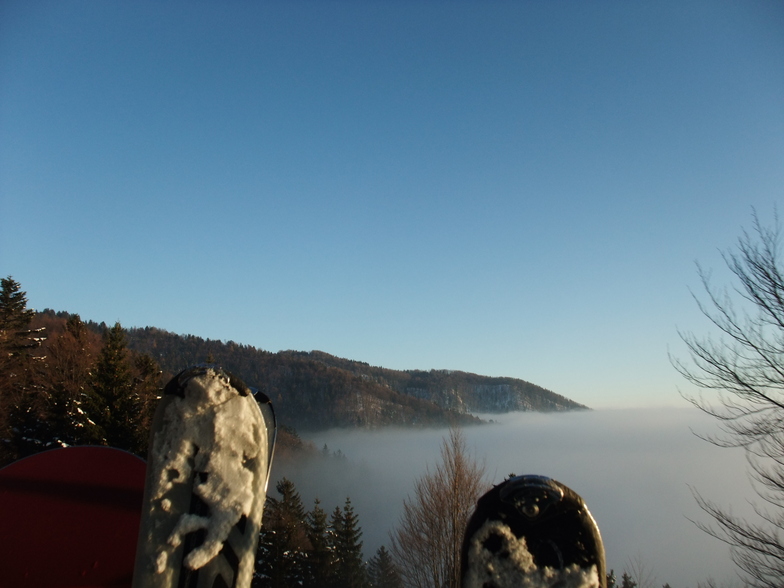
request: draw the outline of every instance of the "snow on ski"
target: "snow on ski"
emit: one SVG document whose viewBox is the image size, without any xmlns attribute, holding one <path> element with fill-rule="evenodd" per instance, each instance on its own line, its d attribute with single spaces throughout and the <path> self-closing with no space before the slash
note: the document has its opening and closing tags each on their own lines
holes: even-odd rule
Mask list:
<svg viewBox="0 0 784 588">
<path fill-rule="evenodd" d="M 253 395 L 250 389 L 235 377 L 218 367 L 203 365 L 183 371 L 168 384 L 156 412 L 152 428 L 144 500 L 134 576 L 133 588 L 216 587 L 248 587 L 251 581 L 275 438 L 275 420 L 269 400 L 262 394 Z"/>
<path fill-rule="evenodd" d="M 581 497 L 563 484 L 545 477 L 528 475 L 513 477 L 496 486 L 480 498 L 466 529 L 461 556 L 462 588 L 552 588 L 604 588 L 606 584 L 604 550 L 598 527 Z"/>
</svg>

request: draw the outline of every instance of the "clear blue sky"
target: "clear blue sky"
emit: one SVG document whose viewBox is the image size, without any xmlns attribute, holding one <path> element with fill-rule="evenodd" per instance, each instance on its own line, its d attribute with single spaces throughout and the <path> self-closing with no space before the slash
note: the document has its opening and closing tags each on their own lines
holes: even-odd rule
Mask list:
<svg viewBox="0 0 784 588">
<path fill-rule="evenodd" d="M 707 330 L 688 291 L 699 288 L 694 261 L 716 268 L 719 283 L 725 278 L 717 250 L 731 247 L 756 208 L 765 219 L 784 195 L 784 3 L 773 1 L 638 2 L 202 1 L 90 2 L 6 0 L 0 4 L 0 274 L 19 280 L 33 308 L 75 311 L 85 319 L 143 326 L 250 344 L 267 350 L 314 349 L 391 368 L 448 369 L 520 377 L 595 407 L 680 404 L 679 380 L 666 355 L 682 352 L 676 329 Z"/>
</svg>

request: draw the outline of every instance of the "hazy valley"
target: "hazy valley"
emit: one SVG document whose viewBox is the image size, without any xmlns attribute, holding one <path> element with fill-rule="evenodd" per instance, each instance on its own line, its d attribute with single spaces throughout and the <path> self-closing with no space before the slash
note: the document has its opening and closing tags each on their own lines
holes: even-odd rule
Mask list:
<svg viewBox="0 0 784 588">
<path fill-rule="evenodd" d="M 715 422 L 691 407 L 679 408 L 578 411 L 566 413 L 514 413 L 482 416 L 495 420 L 493 424 L 463 428 L 471 453 L 486 464 L 488 482 L 500 483 L 509 473 L 548 475 L 575 489 L 584 497 L 601 530 L 607 553 L 608 569 L 614 569 L 618 577 L 637 560 L 649 574 L 650 587 L 659 588 L 668 582 L 673 588 L 694 588 L 712 578 L 719 587 L 738 585 L 727 546 L 702 532 L 692 521 L 710 522 L 696 504 L 692 490 L 733 509 L 736 514 L 749 514 L 749 485 L 745 473 L 746 461 L 742 451 L 716 448 L 693 434 L 715 431 Z M 381 544 L 389 546 L 389 532 L 399 522 L 403 501 L 412 493 L 414 481 L 438 460 L 440 444 L 447 429 L 403 429 L 391 427 L 379 430 L 337 429 L 302 435 L 320 450 L 326 444 L 330 454 L 337 452 L 344 458 L 280 460 L 273 464 L 273 482 L 285 476 L 295 482 L 308 509 L 318 497 L 324 505 L 338 505 L 349 495 L 362 522 L 366 555 L 372 554 Z"/>
<path fill-rule="evenodd" d="M 158 386 L 186 365 L 207 361 L 222 364 L 272 398 L 279 418 L 279 439 L 268 492 L 274 497 L 276 482 L 285 476 L 296 484 L 307 508 L 317 498 L 329 508 L 352 498 L 364 535 L 365 557 L 370 557 L 379 546 L 387 544 L 415 480 L 437 461 L 440 443 L 449 426 L 462 426 L 471 453 L 487 466 L 487 483 L 498 483 L 509 474 L 543 474 L 559 480 L 583 495 L 601 528 L 607 550 L 608 568 L 619 573 L 638 561 L 657 579 L 652 585 L 694 586 L 710 577 L 725 586 L 734 576 L 726 547 L 699 530 L 690 519 L 705 520 L 692 495 L 692 489 L 721 504 L 732 504 L 740 515 L 749 509 L 743 499 L 749 492 L 742 452 L 719 449 L 701 440 L 691 432 L 709 433 L 716 424 L 692 408 L 644 410 L 591 410 L 534 384 L 509 378 L 491 378 L 455 371 L 396 371 L 338 358 L 322 352 L 267 352 L 248 346 L 176 335 L 152 328 L 127 330 L 128 359 L 134 365 L 146 365 L 147 374 L 157 374 Z M 68 350 L 67 321 L 72 315 L 47 311 L 35 315 L 31 327 L 40 346 L 34 351 L 44 367 Z M 88 322 L 78 340 L 84 378 L 89 372 L 89 361 L 106 356 L 100 334 L 107 326 Z M 42 370 L 40 382 L 52 385 Z"/>
</svg>

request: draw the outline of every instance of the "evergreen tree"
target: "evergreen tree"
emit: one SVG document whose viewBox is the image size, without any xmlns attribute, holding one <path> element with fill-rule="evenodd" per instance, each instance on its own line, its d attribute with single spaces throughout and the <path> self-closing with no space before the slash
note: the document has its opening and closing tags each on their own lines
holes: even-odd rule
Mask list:
<svg viewBox="0 0 784 588">
<path fill-rule="evenodd" d="M 134 361 L 134 377 L 133 382 L 134 394 L 141 408 L 135 433 L 135 441 L 138 454 L 146 454 L 149 442 L 150 430 L 156 407 L 161 394 L 161 380 L 162 372 L 157 362 L 149 354 L 137 355 Z"/>
<path fill-rule="evenodd" d="M 137 439 L 142 409 L 141 403 L 133 388 L 133 383 L 124 330 L 119 322 L 104 332 L 103 345 L 96 364 L 91 388 L 93 392 L 87 412 L 96 424 L 102 434 L 104 444 L 131 451 L 138 451 Z"/>
<path fill-rule="evenodd" d="M 32 351 L 40 344 L 40 338 L 35 338 L 29 327 L 35 312 L 27 308 L 27 298 L 19 283 L 9 277 L 0 280 L 0 437 L 2 444 L 0 451 L 0 463 L 4 464 L 43 449 L 42 438 L 48 436 L 44 430 L 45 399 L 35 381 Z"/>
<path fill-rule="evenodd" d="M 256 559 L 253 578 L 251 584 L 252 588 L 267 588 L 272 586 L 272 572 L 274 564 L 273 559 L 277 552 L 275 541 L 275 533 L 270 527 L 272 517 L 269 496 L 265 505 L 262 523 L 262 527 L 259 535 L 257 548 Z"/>
<path fill-rule="evenodd" d="M 101 347 L 79 315 L 70 315 L 66 321 L 63 331 L 49 342 L 39 370 L 39 378 L 47 406 L 40 420 L 46 429 L 38 438 L 45 439 L 44 448 L 61 446 L 87 444 L 107 444 L 144 456 L 149 436 L 149 429 L 159 393 L 161 371 L 156 362 L 147 355 L 135 355 L 127 350 L 124 331 L 118 322 L 111 330 L 105 328 Z"/>
<path fill-rule="evenodd" d="M 331 567 L 331 572 L 327 580 L 328 588 L 340 588 L 343 584 L 342 577 L 343 567 L 343 552 L 342 547 L 343 527 L 344 523 L 343 518 L 343 513 L 340 507 L 336 506 L 331 515 L 327 532 L 328 546 L 332 556 Z"/>
<path fill-rule="evenodd" d="M 622 576 L 621 588 L 637 588 L 637 583 L 628 573 L 624 572 Z"/>
<path fill-rule="evenodd" d="M 18 356 L 24 349 L 28 349 L 34 346 L 31 341 L 29 327 L 34 315 L 34 311 L 27 308 L 27 301 L 26 292 L 22 291 L 20 284 L 9 276 L 0 280 L 0 344 L 4 350 L 3 359 L 5 359 L 5 355 Z"/>
<path fill-rule="evenodd" d="M 385 547 L 381 546 L 377 551 L 375 556 L 370 559 L 368 566 L 368 574 L 369 584 L 371 588 L 403 588 L 402 580 L 392 557 Z"/>
<path fill-rule="evenodd" d="M 615 574 L 613 569 L 611 569 L 609 573 L 606 576 L 606 584 L 607 588 L 615 588 L 617 582 Z"/>
<path fill-rule="evenodd" d="M 361 527 L 348 497 L 341 513 L 339 506 L 334 512 L 332 519 L 336 565 L 335 573 L 340 585 L 346 588 L 367 588 L 367 574 L 362 554 Z"/>
<path fill-rule="evenodd" d="M 306 570 L 304 588 L 329 588 L 331 581 L 334 576 L 334 559 L 328 535 L 328 524 L 327 515 L 320 505 L 320 501 L 316 498 L 313 509 L 306 516 L 306 533 L 311 546 L 306 555 Z"/>
<path fill-rule="evenodd" d="M 254 588 L 290 588 L 303 586 L 305 580 L 306 554 L 310 547 L 306 532 L 305 513 L 300 496 L 291 480 L 284 478 L 275 487 L 281 498 L 268 497 L 260 535 L 256 569 L 253 582 Z"/>
</svg>

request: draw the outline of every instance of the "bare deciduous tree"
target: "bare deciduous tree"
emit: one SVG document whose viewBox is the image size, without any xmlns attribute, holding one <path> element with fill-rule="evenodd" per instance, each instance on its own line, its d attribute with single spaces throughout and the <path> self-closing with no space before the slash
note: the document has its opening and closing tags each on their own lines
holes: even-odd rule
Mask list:
<svg viewBox="0 0 784 588">
<path fill-rule="evenodd" d="M 707 302 L 697 301 L 702 312 L 717 330 L 717 336 L 703 338 L 681 333 L 691 358 L 690 365 L 673 359 L 674 365 L 687 380 L 710 394 L 687 398 L 698 408 L 718 419 L 722 434 L 707 438 L 714 444 L 725 447 L 741 447 L 746 450 L 756 492 L 765 504 L 755 506 L 757 520 L 751 521 L 736 516 L 724 508 L 697 495 L 700 506 L 713 517 L 714 525 L 701 525 L 704 530 L 730 545 L 734 562 L 746 574 L 751 586 L 777 588 L 784 576 L 784 433 L 784 269 L 780 264 L 780 225 L 776 216 L 772 227 L 763 225 L 755 212 L 752 235 L 744 231 L 734 252 L 724 254 L 724 260 L 738 282 L 732 290 L 718 290 L 712 286 L 708 274 L 700 268 L 700 276 L 707 295 Z"/>
<path fill-rule="evenodd" d="M 441 460 L 433 470 L 429 469 L 416 483 L 413 497 L 404 500 L 404 510 L 398 527 L 391 535 L 392 552 L 398 564 L 404 583 L 411 588 L 458 588 L 460 581 L 460 550 L 464 531 L 477 499 L 488 488 L 484 480 L 484 466 L 468 455 L 464 437 L 459 429 L 450 429 L 449 436 L 442 441 Z"/>
<path fill-rule="evenodd" d="M 638 588 L 655 588 L 656 584 L 656 578 L 651 567 L 647 563 L 641 554 L 639 553 L 632 557 L 627 558 L 627 569 L 630 575 L 635 581 Z"/>
</svg>

